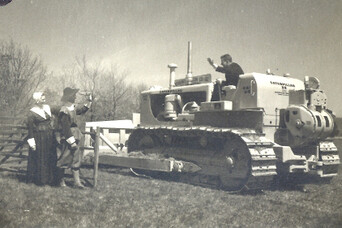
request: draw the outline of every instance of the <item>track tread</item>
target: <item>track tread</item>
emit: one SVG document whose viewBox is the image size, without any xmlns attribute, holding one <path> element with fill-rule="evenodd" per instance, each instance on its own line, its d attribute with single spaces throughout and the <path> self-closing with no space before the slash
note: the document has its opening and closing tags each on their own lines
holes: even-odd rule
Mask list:
<svg viewBox="0 0 342 228">
<path fill-rule="evenodd" d="M 269 188 L 273 180 L 273 177 L 277 175 L 276 168 L 276 156 L 273 150 L 273 142 L 267 139 L 264 134 L 260 134 L 250 129 L 240 129 L 220 128 L 201 126 L 181 127 L 163 126 L 159 127 L 147 126 L 141 126 L 136 130 L 140 130 L 146 134 L 151 134 L 159 136 L 163 135 L 167 135 L 183 137 L 210 137 L 220 139 L 228 140 L 235 136 L 239 137 L 245 143 L 248 148 L 251 160 L 250 165 L 250 174 L 245 180 L 241 180 L 241 187 L 249 189 L 262 189 Z M 236 182 L 231 184 L 236 185 Z M 170 145 L 164 145 L 169 147 Z"/>
</svg>

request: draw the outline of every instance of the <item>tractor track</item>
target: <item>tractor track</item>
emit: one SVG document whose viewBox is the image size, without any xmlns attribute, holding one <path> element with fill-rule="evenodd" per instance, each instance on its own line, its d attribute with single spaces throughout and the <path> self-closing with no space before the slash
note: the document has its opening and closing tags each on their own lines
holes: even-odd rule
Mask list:
<svg viewBox="0 0 342 228">
<path fill-rule="evenodd" d="M 274 178 L 277 174 L 276 169 L 276 156 L 273 150 L 273 143 L 261 134 L 249 129 L 242 129 L 220 128 L 200 126 L 186 127 L 156 126 L 141 126 L 133 132 L 129 139 L 128 148 L 128 152 L 141 151 L 145 154 L 161 154 L 166 157 L 171 157 L 185 161 L 193 162 L 203 169 L 196 173 L 186 175 L 190 182 L 202 185 L 214 185 L 228 190 L 235 191 L 243 189 L 264 189 L 269 188 Z"/>
</svg>

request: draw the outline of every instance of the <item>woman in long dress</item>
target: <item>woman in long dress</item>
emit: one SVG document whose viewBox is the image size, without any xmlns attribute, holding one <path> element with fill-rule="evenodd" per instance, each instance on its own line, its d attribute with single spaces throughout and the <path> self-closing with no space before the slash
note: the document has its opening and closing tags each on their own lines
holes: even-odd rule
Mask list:
<svg viewBox="0 0 342 228">
<path fill-rule="evenodd" d="M 43 92 L 34 92 L 33 98 L 36 104 L 30 109 L 30 113 L 27 120 L 28 126 L 28 137 L 29 135 L 28 143 L 30 147 L 29 152 L 27 170 L 27 177 L 28 182 L 32 182 L 38 185 L 43 185 L 48 184 L 52 185 L 55 181 L 54 175 L 56 171 L 56 153 L 54 143 L 52 121 L 51 111 L 49 105 L 45 104 L 45 96 Z"/>
</svg>

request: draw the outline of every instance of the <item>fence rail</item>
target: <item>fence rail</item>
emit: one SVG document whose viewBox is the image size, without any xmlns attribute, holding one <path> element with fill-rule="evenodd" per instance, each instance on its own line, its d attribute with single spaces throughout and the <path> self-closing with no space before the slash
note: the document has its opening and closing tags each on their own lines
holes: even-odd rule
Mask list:
<svg viewBox="0 0 342 228">
<path fill-rule="evenodd" d="M 6 116 L 0 116 L 0 167 L 4 169 L 4 164 L 12 161 L 12 158 L 20 158 L 19 163 L 20 163 L 27 158 L 28 148 L 26 144 L 27 134 L 27 128 L 23 122 L 23 118 L 14 117 Z"/>
</svg>

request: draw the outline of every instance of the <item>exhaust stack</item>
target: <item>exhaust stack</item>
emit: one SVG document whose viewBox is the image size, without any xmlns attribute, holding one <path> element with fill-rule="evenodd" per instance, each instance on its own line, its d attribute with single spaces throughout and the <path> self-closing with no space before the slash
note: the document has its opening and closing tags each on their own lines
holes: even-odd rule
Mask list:
<svg viewBox="0 0 342 228">
<path fill-rule="evenodd" d="M 192 69 L 191 62 L 191 54 L 192 44 L 190 40 L 188 43 L 188 51 L 187 66 L 187 71 L 186 78 L 187 84 L 191 84 L 192 82 L 192 71 L 191 67 Z"/>
</svg>

